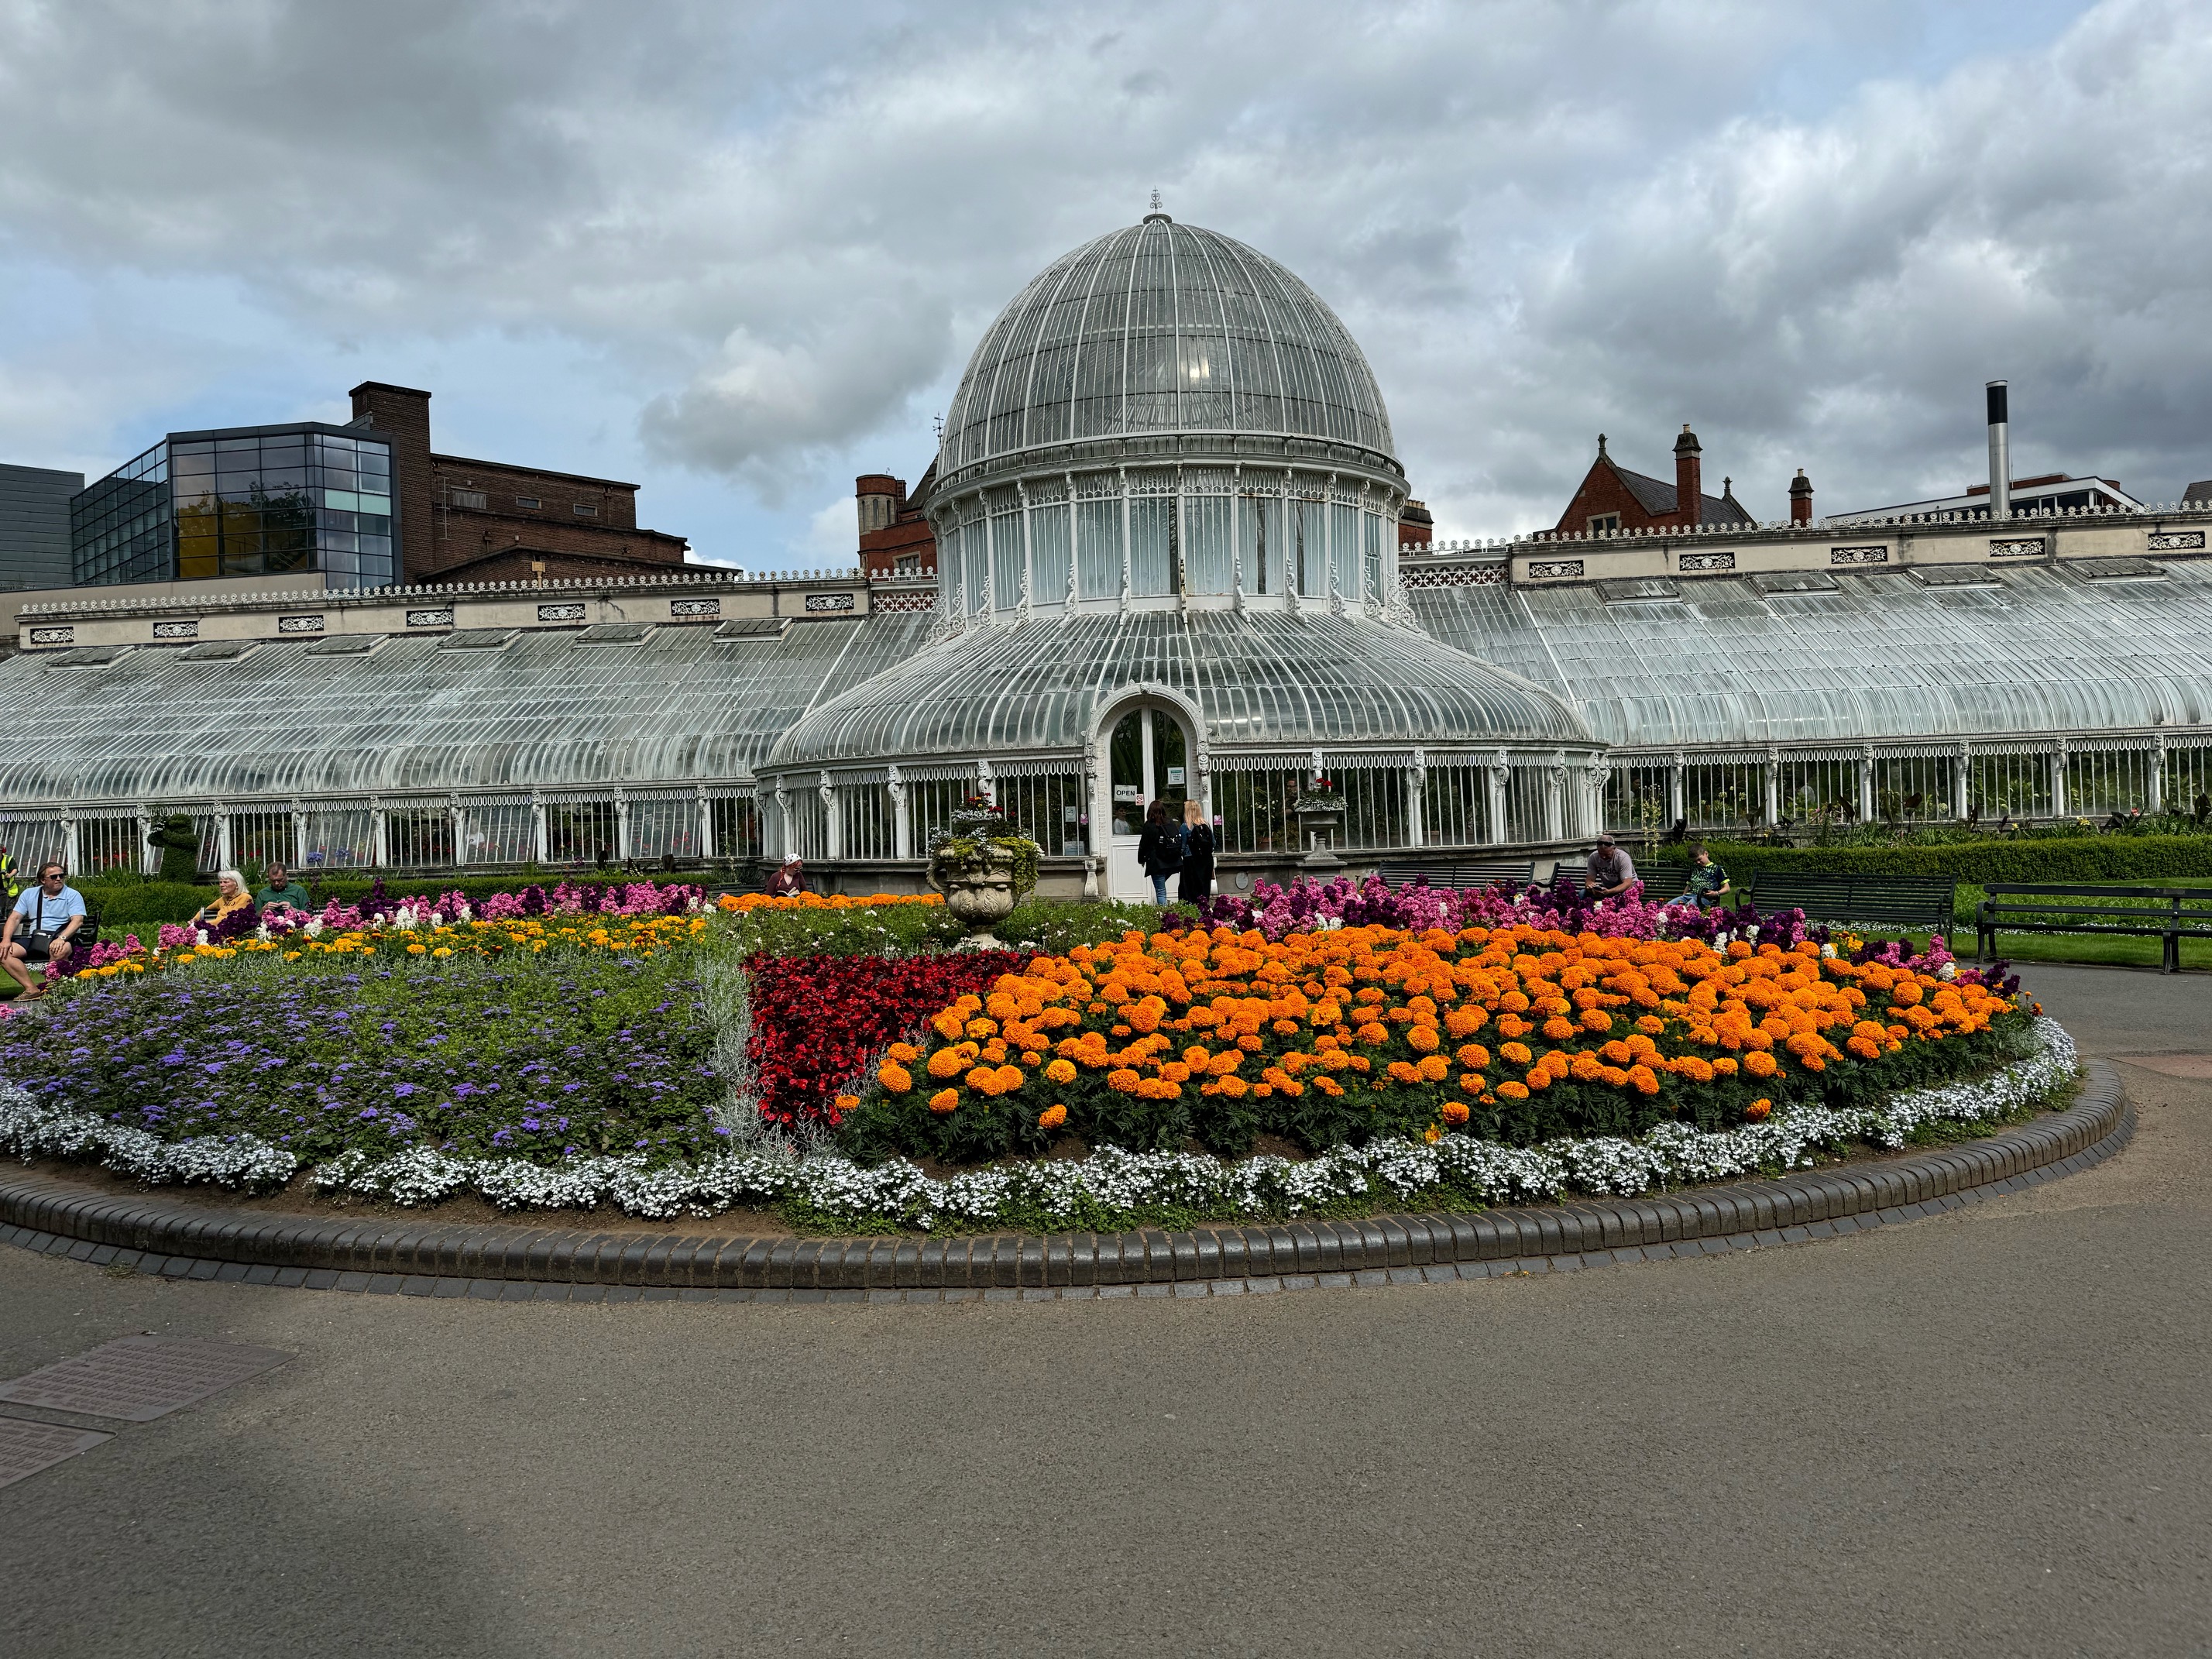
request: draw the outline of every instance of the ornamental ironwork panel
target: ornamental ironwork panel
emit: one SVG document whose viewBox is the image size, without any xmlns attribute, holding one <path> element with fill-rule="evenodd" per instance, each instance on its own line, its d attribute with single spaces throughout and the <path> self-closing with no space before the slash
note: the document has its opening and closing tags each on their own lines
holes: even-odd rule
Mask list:
<svg viewBox="0 0 2212 1659">
<path fill-rule="evenodd" d="M 855 609 L 854 597 L 851 592 L 809 594 L 805 597 L 805 610 L 809 613 L 851 611 Z"/>
<path fill-rule="evenodd" d="M 319 635 L 325 630 L 325 617 L 320 615 L 280 616 L 277 625 L 280 635 Z"/>
<path fill-rule="evenodd" d="M 1528 574 L 1532 580 L 1548 580 L 1581 577 L 1584 573 L 1584 562 L 1580 559 L 1546 562 L 1532 562 L 1528 567 Z"/>
<path fill-rule="evenodd" d="M 1874 545 L 1836 546 L 1830 549 L 1829 558 L 1831 566 L 1846 566 L 1881 564 L 1889 562 L 1890 554 L 1887 546 Z"/>
<path fill-rule="evenodd" d="M 2203 531 L 2151 532 L 2148 538 L 2148 550 L 2154 551 L 2201 550 L 2206 547 L 2206 536 Z"/>
</svg>

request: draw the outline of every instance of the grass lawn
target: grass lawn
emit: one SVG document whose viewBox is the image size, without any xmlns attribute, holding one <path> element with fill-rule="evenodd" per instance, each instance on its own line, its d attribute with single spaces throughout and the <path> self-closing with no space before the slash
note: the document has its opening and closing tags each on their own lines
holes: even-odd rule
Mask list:
<svg viewBox="0 0 2212 1659">
<path fill-rule="evenodd" d="M 2136 938 L 2095 934 L 2043 933 L 2000 930 L 1997 936 L 1998 955 L 2008 961 L 2159 966 L 2161 943 L 2157 938 Z M 1982 886 L 1962 884 L 1958 891 L 1954 933 L 1949 942 L 1961 961 L 1971 961 L 1976 939 L 1974 916 L 1986 893 Z M 2118 882 L 2083 884 L 2089 887 L 2126 886 L 2212 890 L 2212 878 L 2165 878 L 2136 883 Z M 2212 969 L 2212 939 L 2183 939 L 2180 960 L 2185 969 Z M 1900 937 L 1895 931 L 1856 929 L 1869 939 L 1881 940 Z"/>
</svg>

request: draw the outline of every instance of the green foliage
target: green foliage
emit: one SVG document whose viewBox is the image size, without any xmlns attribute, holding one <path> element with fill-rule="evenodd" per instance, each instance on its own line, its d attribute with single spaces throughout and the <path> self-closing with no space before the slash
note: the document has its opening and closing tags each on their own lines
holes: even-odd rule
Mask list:
<svg viewBox="0 0 2212 1659">
<path fill-rule="evenodd" d="M 1042 900 L 1021 904 L 994 931 L 1012 948 L 1045 955 L 1061 955 L 1079 945 L 1115 939 L 1132 930 L 1150 933 L 1158 930 L 1163 913 L 1159 907 L 1147 903 L 1088 900 Z"/>
<path fill-rule="evenodd" d="M 2150 884 L 2165 878 L 2212 877 L 2212 835 L 2095 835 L 2087 833 L 2002 839 L 1984 836 L 1947 842 L 1892 842 L 1788 848 L 1708 840 L 1712 854 L 1741 885 L 1757 872 L 1936 876 L 1984 885 L 1990 882 L 2036 883 L 2085 882 Z M 1686 865 L 1654 862 L 1649 873 L 1654 888 L 1680 877 Z"/>
<path fill-rule="evenodd" d="M 161 849 L 159 878 L 163 884 L 189 884 L 194 882 L 199 839 L 191 817 L 185 814 L 173 814 L 157 823 L 148 836 L 149 844 Z"/>
<path fill-rule="evenodd" d="M 904 904 L 838 909 L 780 910 L 766 907 L 730 917 L 729 925 L 735 948 L 745 955 L 793 956 L 899 955 L 950 948 L 967 937 L 968 928 L 944 908 L 935 905 Z"/>
<path fill-rule="evenodd" d="M 104 878 L 80 885 L 89 909 L 99 913 L 103 934 L 119 941 L 121 930 L 151 927 L 161 923 L 180 924 L 217 896 L 216 886 L 136 878 L 119 882 Z"/>
</svg>

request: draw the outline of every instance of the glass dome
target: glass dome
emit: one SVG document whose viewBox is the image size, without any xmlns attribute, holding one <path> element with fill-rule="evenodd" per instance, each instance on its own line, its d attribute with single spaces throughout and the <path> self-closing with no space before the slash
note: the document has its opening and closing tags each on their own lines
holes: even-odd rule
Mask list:
<svg viewBox="0 0 2212 1659">
<path fill-rule="evenodd" d="M 1231 238 L 1155 214 L 1066 253 L 1035 278 L 1000 315 L 979 343 L 950 408 L 939 460 L 940 479 L 1014 455 L 1091 441 L 1186 434 L 1264 434 L 1350 447 L 1387 460 L 1395 453 L 1385 404 L 1362 352 L 1334 313 L 1300 280 L 1274 261 Z"/>
</svg>

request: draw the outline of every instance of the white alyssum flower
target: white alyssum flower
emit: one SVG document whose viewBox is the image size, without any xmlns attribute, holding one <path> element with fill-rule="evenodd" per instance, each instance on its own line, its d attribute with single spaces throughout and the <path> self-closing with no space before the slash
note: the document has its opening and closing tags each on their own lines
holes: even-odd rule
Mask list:
<svg viewBox="0 0 2212 1659">
<path fill-rule="evenodd" d="M 909 1227 L 983 1230 L 1040 1216 L 1072 1226 L 1083 1213 L 1167 1205 L 1218 1213 L 1298 1216 L 1344 1200 L 1414 1200 L 1443 1189 L 1492 1204 L 1552 1201 L 1570 1192 L 1619 1196 L 1804 1167 L 1856 1141 L 1900 1148 L 1923 1124 L 1996 1119 L 2049 1099 L 2076 1075 L 2076 1048 L 2061 1025 L 2046 1016 L 2034 1022 L 2037 1052 L 1980 1081 L 1904 1092 L 1873 1108 L 1781 1109 L 1765 1121 L 1713 1133 L 1670 1122 L 1637 1139 L 1602 1136 L 1519 1148 L 1453 1134 L 1434 1143 L 1385 1141 L 1334 1148 L 1304 1162 L 1265 1155 L 1232 1162 L 1202 1154 L 1133 1152 L 1103 1146 L 1087 1158 L 973 1170 L 939 1181 L 902 1158 L 866 1168 L 834 1152 L 758 1139 L 698 1164 L 647 1169 L 641 1156 L 581 1158 L 550 1168 L 511 1157 L 449 1154 L 418 1146 L 381 1159 L 352 1150 L 312 1170 L 314 1188 L 417 1206 L 471 1191 L 505 1210 L 614 1208 L 660 1219 L 797 1201 L 829 1223 L 889 1219 Z M 202 1182 L 254 1190 L 283 1185 L 301 1167 L 294 1154 L 247 1135 L 166 1141 L 91 1113 L 40 1103 L 21 1087 L 0 1082 L 0 1151 L 88 1160 L 149 1184 Z"/>
</svg>

